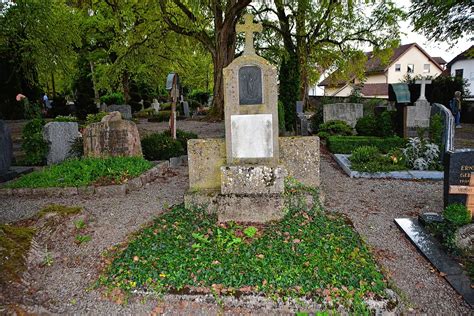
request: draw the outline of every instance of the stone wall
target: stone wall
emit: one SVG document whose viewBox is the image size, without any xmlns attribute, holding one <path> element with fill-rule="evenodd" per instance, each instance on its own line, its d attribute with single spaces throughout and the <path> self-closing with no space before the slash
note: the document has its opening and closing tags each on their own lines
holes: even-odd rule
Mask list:
<svg viewBox="0 0 474 316">
<path fill-rule="evenodd" d="M 326 122 L 333 120 L 340 120 L 344 121 L 354 128 L 359 118 L 363 117 L 363 105 L 358 103 L 335 103 L 333 104 L 325 104 L 323 107 L 323 121 Z"/>
</svg>

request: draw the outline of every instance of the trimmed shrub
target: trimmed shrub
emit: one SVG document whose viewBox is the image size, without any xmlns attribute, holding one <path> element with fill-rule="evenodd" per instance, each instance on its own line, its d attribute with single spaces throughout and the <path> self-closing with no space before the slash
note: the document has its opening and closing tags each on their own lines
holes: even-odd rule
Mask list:
<svg viewBox="0 0 474 316">
<path fill-rule="evenodd" d="M 115 104 L 116 105 L 120 105 L 125 104 L 125 100 L 123 94 L 121 93 L 115 92 L 117 93 L 111 93 L 100 97 L 100 101 L 107 104 L 107 105 L 111 105 Z"/>
<path fill-rule="evenodd" d="M 363 146 L 355 149 L 352 153 L 351 158 L 350 156 L 350 161 L 354 163 L 366 163 L 375 160 L 381 155 L 377 147 L 371 146 Z"/>
<path fill-rule="evenodd" d="M 192 132 L 188 132 L 183 130 L 177 129 L 176 133 L 177 139 L 181 144 L 185 152 L 187 152 L 187 141 L 190 139 L 197 139 L 198 137 L 198 135 Z M 171 136 L 171 134 L 170 130 L 168 130 L 162 133 L 166 134 L 164 135 Z"/>
<path fill-rule="evenodd" d="M 382 153 L 387 153 L 392 150 L 396 148 L 405 147 L 406 142 L 403 138 L 397 137 L 382 138 L 370 136 L 331 136 L 327 138 L 326 143 L 329 149 L 332 153 L 345 154 L 349 154 L 353 152 L 357 147 L 366 146 L 373 146 L 377 148 Z"/>
<path fill-rule="evenodd" d="M 330 136 L 338 135 L 341 136 L 352 135 L 352 127 L 345 122 L 340 120 L 332 120 L 320 125 L 318 136 L 322 138 L 326 138 Z"/>
<path fill-rule="evenodd" d="M 161 111 L 161 109 L 158 113 L 158 114 L 153 115 L 150 117 L 149 118 L 149 122 L 158 122 L 169 121 L 169 120 L 171 116 L 171 111 Z"/>
<path fill-rule="evenodd" d="M 87 114 L 86 119 L 86 125 L 90 125 L 89 124 L 101 122 L 102 118 L 109 114 L 110 113 L 104 112 L 98 112 L 100 113 L 92 114 Z"/>
<path fill-rule="evenodd" d="M 394 135 L 395 134 L 394 130 L 394 120 L 396 113 L 396 111 L 385 111 L 380 114 L 380 115 L 376 117 L 378 131 L 377 129 L 375 137 L 376 136 L 385 137 L 389 137 Z"/>
<path fill-rule="evenodd" d="M 472 219 L 471 218 L 471 214 L 469 210 L 468 210 L 466 206 L 458 203 L 448 205 L 444 210 L 443 213 L 444 218 L 457 226 L 462 226 L 470 223 Z"/>
<path fill-rule="evenodd" d="M 144 157 L 148 160 L 154 161 L 157 160 L 166 160 L 172 157 L 183 155 L 185 151 L 180 141 L 179 140 L 175 140 L 168 135 L 161 133 L 155 133 L 144 137 L 141 141 L 142 149 Z"/>
<path fill-rule="evenodd" d="M 208 91 L 197 89 L 193 89 L 191 93 L 188 96 L 189 98 L 198 102 L 201 104 L 207 104 L 210 96 L 210 94 Z"/>
<path fill-rule="evenodd" d="M 376 136 L 377 132 L 377 121 L 374 115 L 369 115 L 363 117 L 358 120 L 355 126 L 356 131 L 359 136 Z"/>
<path fill-rule="evenodd" d="M 43 127 L 45 124 L 45 120 L 36 118 L 30 121 L 25 125 L 22 131 L 22 148 L 25 153 L 25 157 L 23 163 L 26 165 L 43 165 L 45 162 L 47 154 L 49 149 L 46 141 L 44 141 L 42 133 L 43 131 Z"/>
</svg>

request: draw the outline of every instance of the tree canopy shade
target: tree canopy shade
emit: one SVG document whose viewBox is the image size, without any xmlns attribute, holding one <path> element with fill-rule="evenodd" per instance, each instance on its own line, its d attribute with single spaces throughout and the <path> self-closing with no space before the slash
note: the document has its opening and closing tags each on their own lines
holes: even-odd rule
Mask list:
<svg viewBox="0 0 474 316">
<path fill-rule="evenodd" d="M 447 42 L 453 45 L 461 38 L 465 36 L 471 36 L 472 41 L 474 33 L 474 1 L 470 0 L 411 0 L 412 4 L 409 11 L 412 23 L 414 27 L 414 31 L 421 32 L 429 39 L 439 42 Z"/>
</svg>

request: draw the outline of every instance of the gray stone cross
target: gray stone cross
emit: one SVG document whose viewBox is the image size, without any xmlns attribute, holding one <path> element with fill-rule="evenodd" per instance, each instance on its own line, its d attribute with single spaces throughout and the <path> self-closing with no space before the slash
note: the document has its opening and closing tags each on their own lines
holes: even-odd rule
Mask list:
<svg viewBox="0 0 474 316">
<path fill-rule="evenodd" d="M 262 32 L 263 28 L 262 29 L 262 24 L 258 23 L 253 23 L 253 15 L 251 14 L 245 14 L 244 18 L 245 22 L 244 24 L 238 24 L 236 27 L 236 32 L 239 33 L 245 33 L 245 40 L 244 55 L 250 54 L 254 54 L 255 52 L 254 45 L 253 41 L 254 35 L 253 33 Z"/>
<path fill-rule="evenodd" d="M 418 100 L 426 100 L 425 94 L 425 90 L 426 84 L 431 84 L 432 82 L 432 81 L 425 78 L 420 79 L 422 80 L 416 80 L 415 83 L 417 84 L 421 84 L 420 98 L 419 96 Z"/>
</svg>

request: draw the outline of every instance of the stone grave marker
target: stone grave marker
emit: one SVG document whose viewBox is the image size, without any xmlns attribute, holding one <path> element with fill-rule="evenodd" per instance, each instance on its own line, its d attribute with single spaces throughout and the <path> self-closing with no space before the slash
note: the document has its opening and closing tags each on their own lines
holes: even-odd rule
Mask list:
<svg viewBox="0 0 474 316">
<path fill-rule="evenodd" d="M 183 111 L 186 118 L 189 118 L 190 117 L 190 113 L 189 102 L 187 101 L 183 101 L 182 103 L 183 107 Z"/>
<path fill-rule="evenodd" d="M 296 101 L 296 113 L 299 114 L 303 114 L 304 110 L 303 109 L 304 105 L 303 101 Z"/>
<path fill-rule="evenodd" d="M 129 105 L 111 105 L 107 107 L 107 112 L 113 112 L 117 111 L 121 113 L 123 119 L 130 120 L 132 119 L 132 113 L 131 106 Z"/>
<path fill-rule="evenodd" d="M 88 125 L 85 129 L 83 134 L 84 148 L 84 156 L 89 157 L 125 156 L 142 156 L 142 152 L 140 139 L 137 126 L 133 122 L 126 120 L 122 120 L 120 112 L 113 112 L 103 118 L 101 122 Z"/>
<path fill-rule="evenodd" d="M 421 85 L 421 89 L 420 96 L 413 106 L 409 106 L 405 107 L 405 122 L 404 137 L 416 137 L 418 133 L 417 134 L 417 129 L 422 128 L 429 128 L 430 122 L 431 107 L 425 96 L 426 84 L 430 84 L 432 80 L 427 80 L 424 78 L 421 80 L 417 80 L 416 83 Z"/>
<path fill-rule="evenodd" d="M 444 206 L 454 203 L 459 203 L 465 205 L 470 209 L 472 214 L 474 204 L 473 188 L 474 184 L 472 175 L 474 172 L 474 149 L 464 149 L 446 153 L 444 169 Z"/>
<path fill-rule="evenodd" d="M 440 154 L 441 161 L 443 161 L 445 152 L 454 152 L 454 135 L 455 131 L 454 126 L 454 117 L 449 109 L 447 109 L 443 104 L 434 103 L 431 108 L 431 117 L 437 114 L 441 115 L 443 121 L 442 142 L 442 146 Z"/>
<path fill-rule="evenodd" d="M 152 102 L 151 106 L 156 112 L 157 114 L 160 110 L 160 104 L 157 99 L 153 99 L 153 104 Z"/>
<path fill-rule="evenodd" d="M 457 247 L 471 253 L 474 253 L 474 223 L 473 223 L 466 225 L 459 228 L 457 230 L 454 237 L 454 241 Z"/>
<path fill-rule="evenodd" d="M 296 129 L 297 135 L 306 136 L 308 135 L 308 120 L 303 111 L 303 101 L 296 101 L 296 115 L 297 113 L 296 120 Z"/>
<path fill-rule="evenodd" d="M 47 158 L 47 165 L 57 164 L 63 161 L 69 157 L 69 153 L 73 142 L 79 135 L 78 123 L 74 122 L 48 122 L 43 128 L 43 139 L 48 143 L 49 147 Z"/>
<path fill-rule="evenodd" d="M 356 103 L 336 103 L 334 104 L 325 104 L 323 107 L 323 121 L 326 122 L 333 120 L 340 120 L 344 121 L 354 128 L 358 120 L 363 117 L 363 105 Z"/>
<path fill-rule="evenodd" d="M 8 172 L 10 168 L 13 155 L 13 148 L 10 129 L 9 128 L 4 121 L 0 120 L 0 175 L 4 175 Z"/>
</svg>

